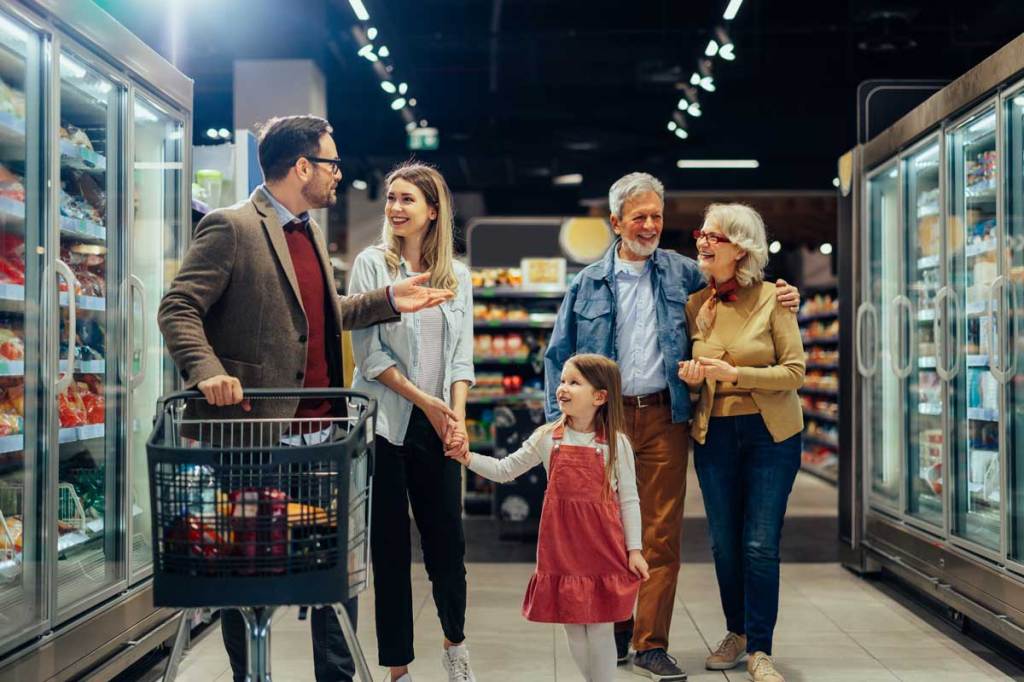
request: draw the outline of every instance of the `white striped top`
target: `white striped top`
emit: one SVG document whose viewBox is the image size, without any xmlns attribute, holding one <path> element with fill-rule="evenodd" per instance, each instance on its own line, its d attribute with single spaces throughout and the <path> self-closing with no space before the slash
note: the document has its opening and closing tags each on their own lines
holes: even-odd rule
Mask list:
<svg viewBox="0 0 1024 682">
<path fill-rule="evenodd" d="M 417 313 L 420 317 L 419 355 L 416 376 L 412 378 L 413 382 L 419 389 L 432 396 L 443 398 L 445 322 L 441 308 L 433 307 L 421 311 Z"/>
</svg>

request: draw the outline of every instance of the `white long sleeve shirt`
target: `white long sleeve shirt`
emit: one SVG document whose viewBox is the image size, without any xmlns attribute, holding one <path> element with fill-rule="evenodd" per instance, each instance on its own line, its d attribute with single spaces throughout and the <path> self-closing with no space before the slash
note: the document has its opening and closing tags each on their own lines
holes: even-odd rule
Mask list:
<svg viewBox="0 0 1024 682">
<path fill-rule="evenodd" d="M 542 464 L 546 471 L 550 471 L 550 458 L 554 445 L 552 429 L 539 430 L 530 436 L 520 449 L 501 459 L 472 453 L 468 466 L 470 470 L 490 480 L 498 482 L 510 482 L 538 464 Z M 611 483 L 618 496 L 621 517 L 627 550 L 642 550 L 642 531 L 639 499 L 636 482 L 634 454 L 628 438 L 623 434 L 619 434 L 617 450 L 617 463 Z M 579 432 L 565 426 L 562 444 L 598 448 L 602 453 L 606 464 L 609 456 L 607 445 L 596 443 L 596 434 Z"/>
</svg>

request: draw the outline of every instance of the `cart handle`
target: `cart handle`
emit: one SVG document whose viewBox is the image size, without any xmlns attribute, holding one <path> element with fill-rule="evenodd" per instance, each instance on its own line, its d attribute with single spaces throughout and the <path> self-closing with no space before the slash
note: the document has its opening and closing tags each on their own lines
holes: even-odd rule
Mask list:
<svg viewBox="0 0 1024 682">
<path fill-rule="evenodd" d="M 317 398 L 334 399 L 352 397 L 365 399 L 371 405 L 375 405 L 376 399 L 364 393 L 343 388 L 326 387 L 328 388 L 243 388 L 243 398 L 249 399 L 288 398 L 301 399 Z M 157 410 L 154 416 L 154 425 L 164 412 L 168 402 L 201 399 L 205 399 L 201 391 L 197 389 L 189 389 L 168 394 L 158 398 Z"/>
</svg>

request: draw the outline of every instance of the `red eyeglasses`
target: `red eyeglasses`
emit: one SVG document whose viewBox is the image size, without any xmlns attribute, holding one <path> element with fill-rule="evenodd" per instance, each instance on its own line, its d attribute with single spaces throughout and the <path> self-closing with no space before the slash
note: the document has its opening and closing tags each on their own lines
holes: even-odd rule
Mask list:
<svg viewBox="0 0 1024 682">
<path fill-rule="evenodd" d="M 721 243 L 731 243 L 731 240 L 721 233 L 707 232 L 701 229 L 694 229 L 692 232 L 692 236 L 695 240 L 699 240 L 702 238 L 706 239 L 711 245 L 717 245 Z"/>
</svg>

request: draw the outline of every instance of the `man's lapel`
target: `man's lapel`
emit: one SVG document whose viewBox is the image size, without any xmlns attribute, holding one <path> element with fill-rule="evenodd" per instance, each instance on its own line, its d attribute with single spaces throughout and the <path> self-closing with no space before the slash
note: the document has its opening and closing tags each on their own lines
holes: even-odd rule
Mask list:
<svg viewBox="0 0 1024 682">
<path fill-rule="evenodd" d="M 262 190 L 258 188 L 252 194 L 250 198 L 260 217 L 263 228 L 266 232 L 273 248 L 274 253 L 292 289 L 298 304 L 302 309 L 302 299 L 292 260 L 283 229 L 278 224 L 277 214 Z"/>
</svg>

